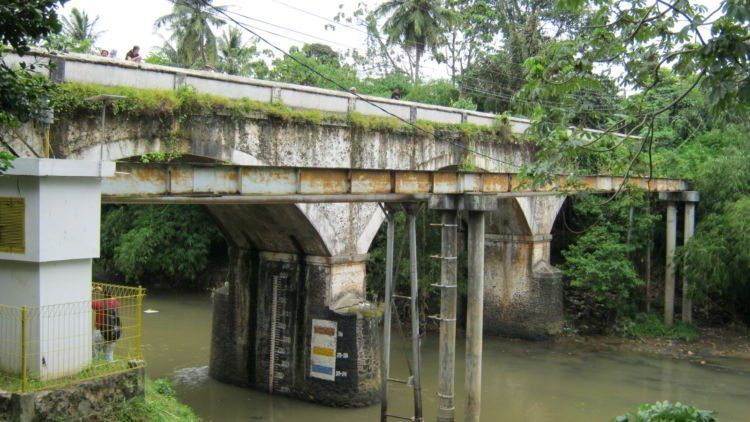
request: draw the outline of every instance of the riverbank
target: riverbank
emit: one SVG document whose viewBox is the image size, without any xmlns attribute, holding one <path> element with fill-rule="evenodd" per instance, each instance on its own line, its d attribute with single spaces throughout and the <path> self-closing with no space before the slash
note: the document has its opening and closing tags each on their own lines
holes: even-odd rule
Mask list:
<svg viewBox="0 0 750 422">
<path fill-rule="evenodd" d="M 612 335 L 600 335 L 594 336 L 573 334 L 562 336 L 552 341 L 558 346 L 565 347 L 587 348 L 596 351 L 600 350 L 650 354 L 694 361 L 705 364 L 707 359 L 724 358 L 734 358 L 747 360 L 750 366 L 750 331 L 747 327 L 730 326 L 717 328 L 699 328 L 700 334 L 696 340 L 689 342 L 685 341 L 653 337 L 625 338 Z"/>
<path fill-rule="evenodd" d="M 111 419 L 120 422 L 165 422 L 178 420 L 188 422 L 197 421 L 201 420 L 193 411 L 190 407 L 178 401 L 174 390 L 170 382 L 165 379 L 151 380 L 147 378 L 145 397 L 131 400 L 125 403 Z"/>
</svg>

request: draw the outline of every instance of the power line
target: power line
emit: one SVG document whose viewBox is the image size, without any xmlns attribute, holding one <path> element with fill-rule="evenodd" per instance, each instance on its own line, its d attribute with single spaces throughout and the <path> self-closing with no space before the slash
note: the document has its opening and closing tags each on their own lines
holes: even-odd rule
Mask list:
<svg viewBox="0 0 750 422">
<path fill-rule="evenodd" d="M 286 27 L 268 22 L 263 20 L 242 14 L 238 12 L 231 12 L 236 15 L 249 20 L 254 21 L 273 27 L 284 30 L 304 36 L 312 38 L 330 44 L 338 45 L 347 48 L 357 48 L 352 46 L 340 43 L 335 41 L 329 40 L 310 34 Z M 271 33 L 270 31 L 255 27 L 255 29 L 260 29 L 265 31 Z M 305 43 L 304 41 L 298 40 L 294 40 L 296 41 Z M 284 36 L 279 34 L 275 34 L 273 35 Z"/>
<path fill-rule="evenodd" d="M 476 88 L 463 86 L 465 90 L 502 99 L 509 102 L 516 101 L 534 104 L 543 104 L 549 107 L 565 108 L 565 104 L 543 100 L 535 101 L 514 98 L 512 97 L 513 91 L 510 89 L 505 90 L 511 94 L 494 93 Z M 274 27 L 316 39 L 331 44 L 335 44 L 346 48 L 357 49 L 357 47 L 321 38 L 314 35 L 299 31 L 280 25 L 275 24 L 259 19 L 248 16 L 238 12 L 232 12 L 233 14 L 249 20 L 256 21 Z M 245 23 L 248 27 L 257 30 L 292 41 L 307 44 L 307 41 L 302 40 Z M 615 106 L 598 106 L 593 108 L 602 111 L 616 111 L 621 109 Z M 482 83 L 489 82 L 487 80 L 467 75 L 462 75 L 461 80 L 467 79 Z M 584 99 L 588 96 L 580 94 L 571 94 L 568 96 L 579 99 Z M 593 97 L 602 99 L 607 98 L 612 98 L 604 95 L 592 93 Z M 490 72 L 500 75 L 505 75 L 512 79 L 523 80 L 498 72 Z M 439 70 L 433 67 L 422 66 L 423 69 L 434 70 Z"/>
<path fill-rule="evenodd" d="M 307 10 L 289 4 L 279 0 L 269 0 L 286 7 L 331 23 L 337 25 L 341 26 L 369 35 L 368 32 L 360 28 L 340 22 L 334 20 Z M 492 69 L 484 69 L 489 73 L 505 77 L 509 79 L 525 83 L 527 82 L 524 78 L 520 78 L 515 75 L 506 72 L 502 72 Z M 589 95 L 597 98 L 606 99 L 612 98 L 611 96 L 593 91 L 589 91 Z M 343 44 L 335 42 L 330 42 L 353 49 L 357 49 L 358 47 Z M 660 95 L 656 94 L 656 98 L 672 98 L 669 94 Z M 424 69 L 436 71 L 441 71 L 433 67 L 425 66 L 420 66 Z M 570 96 L 584 98 L 587 94 L 570 94 Z M 484 79 L 473 77 L 473 79 L 486 82 Z M 298 32 L 281 26 L 274 25 L 291 31 Z M 461 75 L 461 78 L 465 78 L 469 75 Z M 300 40 L 294 40 L 298 42 L 305 42 Z M 315 37 L 308 34 L 303 34 L 308 36 Z M 284 38 L 290 39 L 288 36 Z M 239 15 L 236 11 L 234 13 Z"/>
<path fill-rule="evenodd" d="M 323 20 L 331 23 L 335 25 L 339 25 L 344 27 L 349 28 L 362 33 L 369 35 L 368 32 L 357 27 L 345 24 L 323 16 L 314 13 L 309 11 L 286 3 L 278 0 L 271 0 L 273 2 L 284 6 L 301 12 L 306 14 Z"/>
<path fill-rule="evenodd" d="M 295 57 L 269 41 L 243 23 L 228 14 L 229 13 L 213 5 L 206 0 L 198 0 L 199 2 L 225 17 L 243 29 L 252 34 L 256 37 L 295 62 L 329 82 L 343 91 L 348 91 L 348 88 L 342 85 L 337 81 L 318 71 Z M 438 137 L 435 132 L 430 131 L 403 118 L 389 111 L 378 104 L 355 93 L 354 96 L 380 110 L 386 114 L 397 119 L 419 131 L 436 138 Z M 447 142 L 466 151 L 509 166 L 517 168 L 521 168 L 521 166 L 515 164 L 472 149 L 449 139 L 443 139 Z M 180 0 L 172 0 L 173 3 Z"/>
</svg>

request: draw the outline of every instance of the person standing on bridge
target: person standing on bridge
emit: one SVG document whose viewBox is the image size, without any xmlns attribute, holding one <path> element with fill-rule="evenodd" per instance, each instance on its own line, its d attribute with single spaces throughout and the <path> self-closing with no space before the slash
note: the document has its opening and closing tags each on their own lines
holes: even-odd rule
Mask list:
<svg viewBox="0 0 750 422">
<path fill-rule="evenodd" d="M 392 90 L 391 99 L 396 100 L 401 100 L 401 89 L 400 87 L 396 87 Z"/>
<path fill-rule="evenodd" d="M 126 61 L 141 62 L 142 58 L 139 53 L 140 49 L 139 46 L 135 45 L 131 50 L 127 52 L 125 57 Z"/>
<path fill-rule="evenodd" d="M 110 293 L 104 290 L 100 285 L 94 288 L 94 296 L 99 298 L 92 301 L 92 308 L 95 313 L 94 324 L 94 358 L 99 358 L 103 353 L 103 358 L 108 362 L 114 362 L 114 352 L 115 342 L 121 337 L 122 331 L 121 321 L 119 314 L 121 306 L 118 300 L 112 297 Z"/>
</svg>

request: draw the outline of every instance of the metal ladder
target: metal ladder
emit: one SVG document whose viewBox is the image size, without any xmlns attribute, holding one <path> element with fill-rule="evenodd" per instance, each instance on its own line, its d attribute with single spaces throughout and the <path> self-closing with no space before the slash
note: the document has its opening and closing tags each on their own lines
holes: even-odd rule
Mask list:
<svg viewBox="0 0 750 422">
<path fill-rule="evenodd" d="M 386 258 L 385 303 L 383 331 L 383 351 L 381 371 L 381 422 L 387 422 L 388 418 L 418 422 L 423 422 L 421 392 L 420 361 L 420 326 L 418 306 L 417 302 L 418 296 L 417 256 L 416 247 L 416 215 L 418 208 L 417 204 L 399 205 L 388 205 L 389 209 L 380 205 L 387 218 L 387 239 Z M 412 352 L 411 361 L 407 360 L 410 375 L 407 380 L 391 378 L 390 372 L 391 319 L 395 305 L 394 299 L 408 300 L 410 304 L 411 322 L 411 338 Z M 411 291 L 410 296 L 394 295 L 393 290 L 393 260 L 395 229 L 395 214 L 404 209 L 408 216 L 409 245 L 410 255 L 410 281 Z M 414 416 L 406 417 L 388 413 L 388 386 L 390 382 L 408 385 L 413 388 L 414 410 Z M 397 322 L 401 330 L 401 322 L 396 312 Z"/>
</svg>

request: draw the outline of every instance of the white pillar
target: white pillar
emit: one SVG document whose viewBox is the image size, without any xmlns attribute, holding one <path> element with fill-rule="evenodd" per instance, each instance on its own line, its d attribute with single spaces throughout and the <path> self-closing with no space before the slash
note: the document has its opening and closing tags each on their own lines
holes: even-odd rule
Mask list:
<svg viewBox="0 0 750 422">
<path fill-rule="evenodd" d="M 0 327 L 7 327 L 8 333 L 0 332 L 7 344 L 17 344 L 19 348 L 9 351 L 0 350 L 0 370 L 16 372 L 21 370 L 20 347 L 20 317 L 15 320 L 9 319 L 13 309 L 27 307 L 26 334 L 26 370 L 30 376 L 45 380 L 76 374 L 90 362 L 92 352 L 91 293 L 91 260 L 99 256 L 100 228 L 101 176 L 110 177 L 114 175 L 115 164 L 84 161 L 18 158 L 0 179 L 0 203 L 5 204 L 0 214 L 9 220 L 5 230 L 20 228 L 20 233 L 14 233 L 10 242 L 0 234 L 0 304 L 12 307 L 0 316 Z M 17 211 L 17 217 L 12 217 L 10 211 Z"/>
<path fill-rule="evenodd" d="M 467 304 L 466 343 L 465 359 L 467 403 L 465 421 L 470 422 L 480 422 L 481 394 L 483 318 L 484 275 L 485 219 L 484 212 L 472 210 L 469 214 L 468 231 L 468 281 Z"/>
<path fill-rule="evenodd" d="M 685 202 L 684 219 L 684 242 L 686 246 L 688 242 L 692 237 L 694 233 L 695 219 L 695 202 Z M 692 322 L 692 299 L 688 296 L 689 286 L 687 271 L 683 271 L 682 305 L 682 322 Z"/>
<path fill-rule="evenodd" d="M 667 206 L 666 250 L 665 286 L 664 293 L 664 323 L 669 326 L 673 325 L 674 311 L 675 283 L 675 269 L 674 260 L 676 245 L 676 222 L 677 218 L 676 213 L 677 211 L 675 202 L 669 202 Z"/>
</svg>

